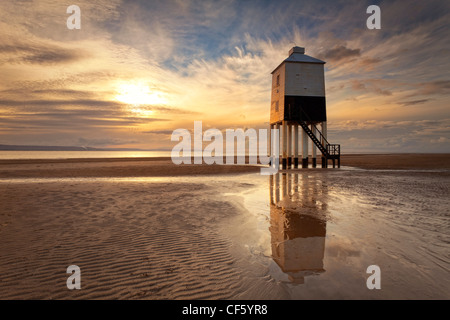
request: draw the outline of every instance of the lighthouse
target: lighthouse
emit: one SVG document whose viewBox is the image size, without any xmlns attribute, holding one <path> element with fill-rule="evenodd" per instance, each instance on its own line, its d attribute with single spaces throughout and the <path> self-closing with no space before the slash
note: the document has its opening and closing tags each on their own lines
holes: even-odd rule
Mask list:
<svg viewBox="0 0 450 320">
<path fill-rule="evenodd" d="M 327 122 L 325 88 L 324 66 L 325 62 L 305 54 L 305 48 L 295 46 L 289 52 L 289 56 L 272 71 L 272 84 L 270 118 L 270 128 L 281 130 L 282 169 L 298 168 L 300 155 L 302 168 L 307 168 L 309 163 L 309 154 L 311 154 L 313 168 L 317 166 L 317 148 L 321 153 L 322 167 L 328 167 L 328 160 L 332 161 L 334 168 L 336 164 L 340 167 L 340 144 L 330 144 L 327 139 Z M 311 152 L 309 152 L 309 144 L 311 144 Z"/>
</svg>

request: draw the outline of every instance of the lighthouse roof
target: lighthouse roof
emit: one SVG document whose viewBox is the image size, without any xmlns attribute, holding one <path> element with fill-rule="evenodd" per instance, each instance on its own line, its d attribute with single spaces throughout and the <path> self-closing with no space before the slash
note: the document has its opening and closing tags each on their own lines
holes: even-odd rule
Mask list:
<svg viewBox="0 0 450 320">
<path fill-rule="evenodd" d="M 279 68 L 282 64 L 287 62 L 292 63 L 310 63 L 321 64 L 325 64 L 326 62 L 304 54 L 305 50 L 304 48 L 300 47 L 293 47 L 289 52 L 289 57 L 287 58 L 275 68 L 272 72 L 272 73 Z"/>
</svg>

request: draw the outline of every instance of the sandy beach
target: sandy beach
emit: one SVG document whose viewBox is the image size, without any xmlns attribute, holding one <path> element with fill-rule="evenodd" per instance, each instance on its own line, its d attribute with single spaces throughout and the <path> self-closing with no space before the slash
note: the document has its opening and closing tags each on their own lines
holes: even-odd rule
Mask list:
<svg viewBox="0 0 450 320">
<path fill-rule="evenodd" d="M 2 160 L 0 166 L 0 299 L 450 299 L 449 217 L 450 155 L 400 155 L 344 155 L 340 169 L 302 169 L 281 173 L 271 177 L 259 175 L 259 166 L 174 165 L 166 158 L 130 159 Z M 366 286 L 368 265 L 379 265 L 382 273 L 381 290 L 369 290 Z M 66 267 L 77 264 L 81 270 L 81 290 L 68 290 Z"/>
<path fill-rule="evenodd" d="M 261 167 L 249 165 L 201 165 L 189 164 L 174 165 L 169 157 L 153 158 L 102 158 L 80 159 L 35 159 L 13 160 L 0 160 L 0 178 L 36 178 L 51 177 L 55 178 L 74 177 L 147 177 L 180 176 L 233 174 L 255 172 L 259 172 Z M 342 167 L 353 167 L 365 169 L 378 169 L 395 170 L 420 169 L 429 170 L 450 169 L 450 154 L 385 154 L 369 155 L 355 154 L 353 155 L 342 155 L 341 162 Z"/>
</svg>

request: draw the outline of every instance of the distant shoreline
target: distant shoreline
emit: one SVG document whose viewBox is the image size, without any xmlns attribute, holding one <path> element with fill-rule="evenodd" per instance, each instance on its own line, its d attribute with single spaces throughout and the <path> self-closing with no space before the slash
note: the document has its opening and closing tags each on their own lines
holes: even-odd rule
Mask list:
<svg viewBox="0 0 450 320">
<path fill-rule="evenodd" d="M 0 144 L 0 151 L 132 151 L 150 151 L 146 150 L 131 148 L 99 148 L 83 146 L 44 146 L 22 145 L 6 145 Z"/>
</svg>

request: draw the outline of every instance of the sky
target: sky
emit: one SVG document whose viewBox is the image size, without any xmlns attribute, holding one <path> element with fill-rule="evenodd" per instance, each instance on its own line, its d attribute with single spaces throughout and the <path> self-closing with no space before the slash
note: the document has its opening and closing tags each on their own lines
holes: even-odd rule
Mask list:
<svg viewBox="0 0 450 320">
<path fill-rule="evenodd" d="M 17 0 L 0 2 L 0 145 L 83 146 L 105 148 L 139 148 L 149 150 L 171 150 L 176 143 L 170 140 L 173 130 L 180 128 L 192 130 L 195 121 L 203 121 L 203 129 L 268 128 L 271 86 L 271 73 L 288 55 L 289 49 L 294 46 L 306 47 L 306 54 L 325 61 L 325 79 L 329 142 L 341 144 L 342 153 L 419 152 L 450 152 L 450 43 L 449 39 L 450 1 L 374 1 L 232 0 L 210 1 L 203 0 L 151 1 L 90 0 L 52 1 Z M 366 8 L 373 3 L 381 8 L 381 29 L 368 30 Z M 67 29 L 67 6 L 79 5 L 81 12 L 81 29 Z"/>
</svg>

